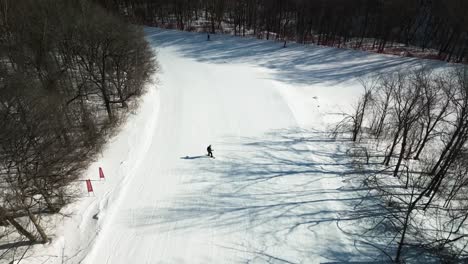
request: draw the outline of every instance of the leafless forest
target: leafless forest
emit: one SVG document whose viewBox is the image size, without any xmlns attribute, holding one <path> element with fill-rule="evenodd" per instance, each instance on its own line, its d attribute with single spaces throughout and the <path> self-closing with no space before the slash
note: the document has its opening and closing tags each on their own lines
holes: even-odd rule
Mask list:
<svg viewBox="0 0 468 264">
<path fill-rule="evenodd" d="M 463 0 L 347 0 L 179 0 L 95 0 L 110 10 L 120 13 L 132 21 L 149 25 L 190 31 L 201 30 L 208 32 L 227 32 L 242 36 L 250 35 L 260 38 L 333 46 L 369 50 L 377 52 L 437 59 L 456 62 L 466 62 L 468 49 L 468 18 L 466 14 L 468 7 L 468 2 Z"/>
<path fill-rule="evenodd" d="M 422 250 L 433 254 L 443 263 L 461 263 L 468 258 L 468 234 L 466 228 L 468 213 L 467 193 L 468 186 L 468 70 L 465 66 L 435 73 L 429 69 L 422 68 L 409 73 L 396 73 L 384 74 L 362 81 L 364 92 L 360 100 L 355 103 L 355 111 L 345 116 L 335 129 L 335 136 L 342 133 L 348 136 L 354 143 L 351 153 L 354 158 L 356 172 L 364 175 L 363 188 L 368 188 L 368 193 L 363 198 L 363 202 L 357 206 L 357 211 L 373 212 L 364 216 L 366 226 L 366 235 L 380 237 L 388 236 L 393 237 L 387 246 L 378 249 L 388 253 L 390 258 L 396 262 L 404 262 L 406 256 Z"/>
<path fill-rule="evenodd" d="M 89 1 L 22 0 L 18 1 L 0 0 L 0 218 L 0 224 L 4 227 L 0 237 L 18 245 L 26 243 L 44 243 L 50 239 L 42 217 L 58 213 L 60 209 L 74 199 L 73 186 L 82 171 L 100 150 L 108 136 L 124 116 L 129 107 L 135 104 L 133 99 L 144 93 L 144 85 L 156 69 L 154 57 L 140 29 L 130 25 Z"/>
</svg>

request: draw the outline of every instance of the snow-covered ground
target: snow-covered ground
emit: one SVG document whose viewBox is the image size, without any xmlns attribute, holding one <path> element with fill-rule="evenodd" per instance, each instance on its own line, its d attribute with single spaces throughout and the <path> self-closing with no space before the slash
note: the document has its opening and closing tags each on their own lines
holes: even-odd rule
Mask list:
<svg viewBox="0 0 468 264">
<path fill-rule="evenodd" d="M 407 70 L 419 65 L 421 60 L 373 54 L 363 52 L 292 44 L 285 48 L 279 43 L 212 34 L 210 41 L 202 34 L 147 28 L 147 36 L 158 52 L 158 59 L 162 69 L 158 76 L 158 84 L 150 87 L 137 113 L 131 116 L 119 134 L 109 143 L 100 160 L 91 166 L 84 178 L 97 179 L 97 167 L 104 167 L 106 181 L 94 182 L 95 196 L 86 196 L 63 212 L 73 213 L 56 224 L 59 228 L 52 244 L 35 246 L 22 263 L 313 263 L 361 261 L 375 261 L 379 253 L 370 246 L 360 242 L 361 238 L 350 234 L 355 217 L 353 203 L 359 200 L 359 195 L 350 182 L 352 169 L 346 154 L 349 142 L 332 140 L 327 133 L 328 126 L 341 118 L 340 112 L 348 111 L 362 90 L 356 78 L 379 71 Z M 205 149 L 211 143 L 216 159 L 206 158 Z"/>
</svg>

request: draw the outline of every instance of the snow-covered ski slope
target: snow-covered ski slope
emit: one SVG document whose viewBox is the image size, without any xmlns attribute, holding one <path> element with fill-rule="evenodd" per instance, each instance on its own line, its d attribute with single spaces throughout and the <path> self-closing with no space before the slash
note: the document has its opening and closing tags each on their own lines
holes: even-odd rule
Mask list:
<svg viewBox="0 0 468 264">
<path fill-rule="evenodd" d="M 157 50 L 161 69 L 156 87 L 151 87 L 136 116 L 130 117 L 129 122 L 103 154 L 103 158 L 90 168 L 91 175 L 99 165 L 108 169 L 107 180 L 96 188 L 96 196 L 87 198 L 79 203 L 82 209 L 63 224 L 64 232 L 52 243 L 49 261 L 93 264 L 146 263 L 317 263 L 384 260 L 376 250 L 345 230 L 352 230 L 353 204 L 359 196 L 350 183 L 352 169 L 346 154 L 348 143 L 344 140 L 335 141 L 328 137 L 328 126 L 342 117 L 340 113 L 349 110 L 362 90 L 356 78 L 379 71 L 408 70 L 421 64 L 419 60 L 330 48 L 292 44 L 282 49 L 282 43 L 211 34 L 211 42 L 202 34 L 146 28 L 147 38 Z M 213 145 L 215 159 L 206 158 L 205 151 L 209 144 Z"/>
</svg>

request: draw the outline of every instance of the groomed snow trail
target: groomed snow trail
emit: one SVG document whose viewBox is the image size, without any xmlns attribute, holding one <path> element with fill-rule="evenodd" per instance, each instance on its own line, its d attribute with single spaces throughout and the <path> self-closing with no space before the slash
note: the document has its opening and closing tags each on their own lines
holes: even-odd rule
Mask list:
<svg viewBox="0 0 468 264">
<path fill-rule="evenodd" d="M 328 123 L 335 120 L 340 107 L 351 102 L 359 90 L 357 83 L 350 72 L 359 70 L 363 73 L 372 70 L 356 67 L 362 64 L 363 57 L 374 66 L 384 64 L 381 68 L 397 66 L 409 62 L 365 54 L 326 49 L 311 54 L 325 63 L 314 65 L 313 57 L 308 61 L 299 60 L 304 52 L 303 46 L 282 50 L 278 44 L 226 37 L 207 43 L 204 35 L 151 29 L 147 29 L 148 37 L 158 49 L 158 57 L 161 67 L 159 78 L 159 113 L 153 117 L 158 121 L 152 132 L 152 139 L 139 161 L 118 200 L 110 205 L 109 211 L 104 215 L 102 227 L 90 252 L 83 263 L 301 263 L 313 263 L 361 260 L 368 256 L 356 250 L 354 239 L 341 231 L 347 222 L 337 223 L 353 210 L 349 202 L 355 199 L 355 193 L 345 190 L 346 174 L 350 169 L 345 155 L 346 143 L 331 140 L 324 131 Z M 332 74 L 336 61 L 325 58 L 327 52 L 337 52 L 336 57 L 348 57 L 348 64 L 338 64 L 349 71 Z M 212 144 L 216 159 L 207 158 L 204 153 L 208 144 Z M 276 69 L 291 59 L 289 68 Z"/>
</svg>

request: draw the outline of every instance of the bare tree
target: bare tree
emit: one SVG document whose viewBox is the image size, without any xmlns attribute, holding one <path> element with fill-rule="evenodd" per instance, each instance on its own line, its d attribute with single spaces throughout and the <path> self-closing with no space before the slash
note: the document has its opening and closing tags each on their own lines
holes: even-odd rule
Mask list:
<svg viewBox="0 0 468 264">
<path fill-rule="evenodd" d="M 407 252 L 417 251 L 445 263 L 463 262 L 468 255 L 468 235 L 464 229 L 468 217 L 466 213 L 468 184 L 467 142 L 468 138 L 467 125 L 467 73 L 460 69 L 450 69 L 438 75 L 424 68 L 408 74 L 397 74 L 390 76 L 380 77 L 370 109 L 370 114 L 365 117 L 364 127 L 368 129 L 369 133 L 361 133 L 366 145 L 353 144 L 354 148 L 365 148 L 367 155 L 366 162 L 355 160 L 360 163 L 358 173 L 371 173 L 364 178 L 364 184 L 369 187 L 374 201 L 378 201 L 382 211 L 375 215 L 363 215 L 371 226 L 366 232 L 381 232 L 380 226 L 391 230 L 387 246 L 379 249 L 389 256 L 393 254 L 392 261 L 399 263 L 406 262 L 409 257 Z M 386 151 L 385 163 L 389 164 L 393 151 L 398 153 L 396 164 L 391 166 L 372 165 L 377 159 Z M 376 138 L 375 133 L 379 126 L 379 120 L 383 120 L 387 132 Z M 414 152 L 418 158 L 411 162 L 407 161 Z M 389 145 L 386 149 L 381 147 L 382 143 Z M 382 118 L 383 109 L 386 109 L 385 118 Z M 400 176 L 390 178 L 386 175 Z M 363 202 L 363 206 L 369 205 Z"/>
<path fill-rule="evenodd" d="M 144 92 L 144 87 L 157 68 L 155 59 L 141 29 L 127 23 L 88 1 L 23 0 L 13 3 L 9 0 L 2 0 L 0 4 L 0 91 L 0 177 L 0 223 L 7 226 L 4 230 L 17 233 L 22 239 L 35 243 L 49 242 L 49 232 L 44 225 L 44 215 L 56 214 L 76 197 L 70 187 L 78 178 L 105 142 L 107 133 L 111 132 L 108 120 L 100 117 L 106 113 L 114 121 L 118 121 L 120 109 Z"/>
</svg>

